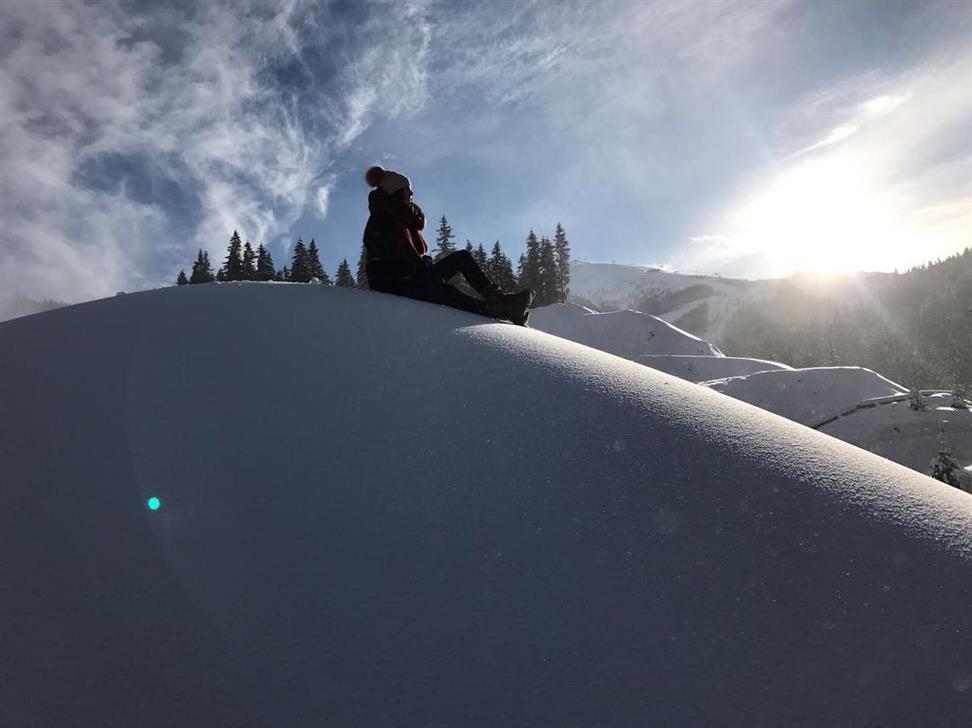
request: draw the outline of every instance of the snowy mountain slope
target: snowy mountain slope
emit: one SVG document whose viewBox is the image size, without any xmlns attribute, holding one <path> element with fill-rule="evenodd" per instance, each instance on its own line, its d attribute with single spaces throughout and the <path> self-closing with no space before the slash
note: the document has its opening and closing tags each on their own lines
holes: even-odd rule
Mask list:
<svg viewBox="0 0 972 728">
<path fill-rule="evenodd" d="M 277 725 L 774 725 L 967 725 L 972 718 L 972 658 L 961 637 L 972 630 L 972 497 L 811 430 L 695 385 L 552 336 L 382 294 L 306 285 L 213 285 L 169 289 L 90 303 L 0 324 L 0 525 L 1 723 L 8 725 Z M 150 496 L 162 499 L 156 513 L 144 507 Z"/>
<path fill-rule="evenodd" d="M 529 319 L 531 328 L 580 343 L 624 358 L 633 359 L 640 356 L 653 353 L 722 356 L 721 352 L 713 345 L 654 316 L 628 310 L 601 314 L 575 304 L 554 304 L 532 310 Z"/>
<path fill-rule="evenodd" d="M 746 375 L 764 371 L 791 369 L 787 365 L 772 361 L 738 357 L 659 354 L 636 357 L 636 361 L 652 368 L 692 382 L 702 382 L 708 380 Z"/>
<path fill-rule="evenodd" d="M 857 367 L 819 367 L 813 368 L 766 371 L 704 382 L 705 386 L 734 398 L 744 401 L 805 425 L 812 425 L 829 416 L 834 415 L 866 399 L 906 393 L 907 389 L 868 369 Z"/>
<path fill-rule="evenodd" d="M 725 325 L 742 305 L 762 295 L 772 281 L 748 281 L 708 276 L 673 273 L 650 267 L 575 261 L 571 262 L 570 301 L 604 312 L 631 309 L 656 315 L 705 339 L 716 342 L 720 341 Z"/>
<path fill-rule="evenodd" d="M 38 301 L 16 293 L 14 296 L 0 297 L 0 322 L 62 307 L 69 304 L 51 300 Z"/>
</svg>

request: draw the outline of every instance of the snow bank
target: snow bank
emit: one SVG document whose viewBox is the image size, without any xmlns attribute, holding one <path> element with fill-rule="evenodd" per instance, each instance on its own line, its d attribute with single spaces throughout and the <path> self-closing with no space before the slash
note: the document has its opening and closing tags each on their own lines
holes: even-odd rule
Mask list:
<svg viewBox="0 0 972 728">
<path fill-rule="evenodd" d="M 818 367 L 812 368 L 770 371 L 703 382 L 709 388 L 803 424 L 812 425 L 829 416 L 834 415 L 866 399 L 905 393 L 907 389 L 868 369 L 857 367 Z"/>
<path fill-rule="evenodd" d="M 908 401 L 884 404 L 855 411 L 820 427 L 821 431 L 924 473 L 929 472 L 930 462 L 943 445 L 949 449 L 957 461 L 962 464 L 972 462 L 972 410 L 944 406 L 952 397 L 927 397 L 930 402 L 940 401 L 942 405 L 918 411 L 911 409 Z"/>
<path fill-rule="evenodd" d="M 737 357 L 714 356 L 678 355 L 657 354 L 636 357 L 636 361 L 652 368 L 692 382 L 697 382 L 752 374 L 758 372 L 773 370 L 788 370 L 792 368 L 782 363 L 765 360 Z"/>
<path fill-rule="evenodd" d="M 440 725 L 666 725 L 693 726 L 968 725 L 972 717 L 972 611 L 972 497 L 856 448 L 695 385 L 545 334 L 383 294 L 317 286 L 247 284 L 190 286 L 96 302 L 0 324 L 0 547 L 1 714 L 5 725 L 173 726 Z"/>
<path fill-rule="evenodd" d="M 630 310 L 607 313 L 596 313 L 576 304 L 554 304 L 531 311 L 529 323 L 531 328 L 580 343 L 625 358 L 632 359 L 647 354 L 675 354 L 721 356 L 721 352 L 713 345 L 654 316 Z"/>
</svg>

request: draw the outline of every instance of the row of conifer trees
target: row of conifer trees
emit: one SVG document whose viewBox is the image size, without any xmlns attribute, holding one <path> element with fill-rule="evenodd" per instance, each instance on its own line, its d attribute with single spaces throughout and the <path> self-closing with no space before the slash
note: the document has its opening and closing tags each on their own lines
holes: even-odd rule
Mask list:
<svg viewBox="0 0 972 728">
<path fill-rule="evenodd" d="M 254 252 L 250 242 L 242 243 L 238 231 L 234 231 L 230 239 L 226 257 L 221 267 L 214 273 L 207 251 L 200 250 L 192 267 L 190 276 L 186 276 L 185 271 L 180 271 L 177 281 L 178 285 L 231 281 L 274 281 L 309 282 L 315 278 L 328 286 L 333 282 L 320 261 L 318 248 L 313 238 L 308 245 L 299 239 L 295 245 L 290 265 L 277 270 L 269 250 L 261 243 Z M 334 285 L 352 287 L 357 285 L 346 258 L 337 269 Z"/>
<path fill-rule="evenodd" d="M 345 258 L 339 265 L 333 282 L 321 262 L 317 245 L 313 238 L 308 245 L 301 238 L 296 242 L 289 265 L 277 270 L 268 249 L 262 243 L 254 250 L 249 242 L 244 243 L 236 230 L 230 238 L 226 258 L 215 273 L 207 252 L 200 250 L 188 276 L 181 270 L 177 279 L 177 285 L 208 283 L 215 281 L 272 281 L 309 282 L 315 279 L 326 285 L 367 288 L 366 266 L 367 254 L 363 246 L 355 276 Z M 520 288 L 529 288 L 535 291 L 534 307 L 566 301 L 569 290 L 570 247 L 564 228 L 557 223 L 553 240 L 545 236 L 539 237 L 531 230 L 526 240 L 526 250 L 519 256 L 515 272 L 511 261 L 497 240 L 488 254 L 482 243 L 475 247 L 468 239 L 465 247 L 491 279 L 504 290 L 510 291 Z M 437 261 L 456 250 L 454 231 L 443 214 L 437 227 L 433 256 Z"/>
</svg>

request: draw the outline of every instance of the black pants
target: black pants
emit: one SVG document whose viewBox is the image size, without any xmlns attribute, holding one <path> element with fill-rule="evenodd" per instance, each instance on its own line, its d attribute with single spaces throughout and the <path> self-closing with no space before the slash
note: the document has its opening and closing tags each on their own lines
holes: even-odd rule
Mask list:
<svg viewBox="0 0 972 728">
<path fill-rule="evenodd" d="M 467 250 L 461 250 L 452 253 L 441 260 L 428 266 L 411 269 L 403 269 L 379 260 L 368 262 L 367 269 L 369 287 L 375 290 L 447 306 L 487 316 L 488 305 L 485 301 L 465 294 L 446 282 L 458 273 L 462 274 L 475 291 L 485 296 L 497 290 Z"/>
</svg>

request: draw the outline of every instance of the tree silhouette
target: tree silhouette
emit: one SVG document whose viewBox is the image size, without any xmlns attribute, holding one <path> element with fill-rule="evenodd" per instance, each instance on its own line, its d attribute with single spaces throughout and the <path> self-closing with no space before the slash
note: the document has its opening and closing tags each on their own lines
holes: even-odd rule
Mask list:
<svg viewBox="0 0 972 728">
<path fill-rule="evenodd" d="M 310 281 L 311 275 L 308 263 L 308 255 L 306 246 L 302 239 L 299 238 L 295 245 L 287 280 L 294 282 L 306 283 Z"/>
<path fill-rule="evenodd" d="M 348 263 L 347 259 L 343 259 L 339 265 L 336 274 L 335 285 L 339 287 L 355 287 L 355 280 Z"/>
<path fill-rule="evenodd" d="M 256 269 L 255 279 L 261 281 L 273 281 L 276 277 L 276 272 L 272 258 L 270 253 L 262 243 L 257 248 Z"/>
<path fill-rule="evenodd" d="M 200 284 L 213 282 L 215 279 L 207 252 L 200 249 L 198 254 L 197 259 L 193 265 L 189 282 L 192 284 Z"/>
<path fill-rule="evenodd" d="M 455 251 L 455 247 L 452 241 L 455 236 L 451 227 L 448 223 L 444 213 L 440 220 L 436 233 L 436 251 L 435 258 L 438 260 Z"/>
<path fill-rule="evenodd" d="M 316 278 L 323 284 L 327 285 L 331 285 L 331 281 L 319 258 L 319 250 L 313 237 L 307 249 L 307 268 L 309 275 L 308 280 Z"/>
<path fill-rule="evenodd" d="M 235 229 L 229 241 L 227 252 L 227 256 L 221 269 L 222 275 L 221 280 L 230 281 L 238 281 L 243 279 L 242 241 L 237 231 Z"/>
<path fill-rule="evenodd" d="M 244 246 L 242 257 L 241 272 L 241 280 L 251 281 L 256 279 L 256 256 L 248 240 Z"/>
<path fill-rule="evenodd" d="M 368 289 L 367 272 L 366 270 L 368 255 L 366 247 L 362 244 L 357 266 L 356 279 L 356 287 L 360 289 Z"/>
<path fill-rule="evenodd" d="M 569 294 L 570 274 L 570 247 L 565 230 L 558 221 L 555 231 L 554 243 L 555 261 L 557 273 L 557 302 L 566 302 Z"/>
</svg>

